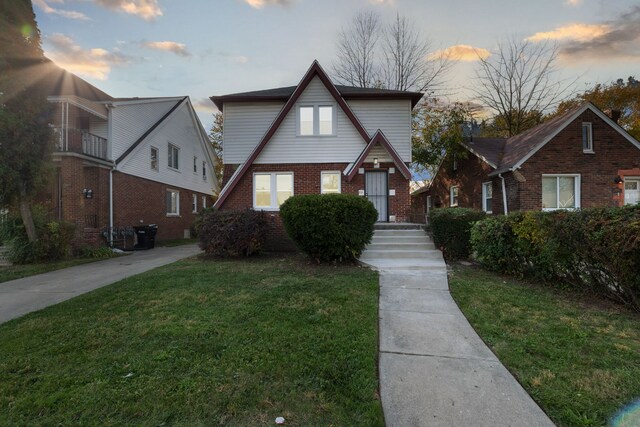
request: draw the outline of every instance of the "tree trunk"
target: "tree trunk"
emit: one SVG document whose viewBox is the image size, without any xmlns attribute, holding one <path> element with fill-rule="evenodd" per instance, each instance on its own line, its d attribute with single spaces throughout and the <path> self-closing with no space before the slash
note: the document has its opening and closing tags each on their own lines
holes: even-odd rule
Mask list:
<svg viewBox="0 0 640 427">
<path fill-rule="evenodd" d="M 21 215 L 22 220 L 26 231 L 29 242 L 35 242 L 37 239 L 37 234 L 33 220 L 31 210 L 29 205 L 27 196 L 26 191 L 26 184 L 23 182 L 21 185 L 20 190 L 19 207 Z"/>
</svg>

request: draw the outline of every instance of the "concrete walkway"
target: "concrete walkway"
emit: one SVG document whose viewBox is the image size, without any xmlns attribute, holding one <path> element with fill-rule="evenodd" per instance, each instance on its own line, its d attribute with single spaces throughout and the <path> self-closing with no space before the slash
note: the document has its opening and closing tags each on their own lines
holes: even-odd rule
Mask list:
<svg viewBox="0 0 640 427">
<path fill-rule="evenodd" d="M 200 253 L 200 249 L 194 244 L 175 247 L 160 247 L 146 251 L 137 251 L 129 255 L 63 269 L 11 281 L 0 283 L 0 323 L 69 299 L 79 295 L 116 282 L 123 279 Z"/>
<path fill-rule="evenodd" d="M 380 271 L 380 303 L 379 307 L 380 347 L 380 377 L 381 397 L 387 426 L 554 426 L 551 421 L 477 335 L 459 309 L 449 293 L 446 266 L 441 254 L 422 230 L 386 230 L 376 230 L 372 243 L 363 254 L 361 261 Z M 411 249 L 407 244 L 418 245 Z"/>
</svg>

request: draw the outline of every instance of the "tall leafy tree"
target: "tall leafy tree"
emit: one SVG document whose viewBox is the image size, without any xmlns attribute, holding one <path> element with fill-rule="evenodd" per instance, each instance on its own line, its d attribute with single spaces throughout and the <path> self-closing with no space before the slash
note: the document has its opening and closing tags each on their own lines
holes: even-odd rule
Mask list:
<svg viewBox="0 0 640 427">
<path fill-rule="evenodd" d="M 51 110 L 45 94 L 38 83 L 43 77 L 43 64 L 45 60 L 41 46 L 40 34 L 36 23 L 31 0 L 13 0 L 0 2 L 0 205 L 18 205 L 30 241 L 38 240 L 31 213 L 31 200 L 46 181 L 51 167 L 50 159 L 53 146 L 53 133 L 48 125 Z"/>
<path fill-rule="evenodd" d="M 214 112 L 214 122 L 209 134 L 209 139 L 216 156 L 214 170 L 217 179 L 222 189 L 223 167 L 224 167 L 222 159 L 223 141 L 223 116 L 222 112 Z"/>
<path fill-rule="evenodd" d="M 626 79 L 619 79 L 614 82 L 594 85 L 583 93 L 579 94 L 571 99 L 561 103 L 554 114 L 560 114 L 586 101 L 590 101 L 602 110 L 615 110 L 620 111 L 621 115 L 618 123 L 628 132 L 637 139 L 640 139 L 640 82 L 635 77 L 631 76 Z"/>
</svg>

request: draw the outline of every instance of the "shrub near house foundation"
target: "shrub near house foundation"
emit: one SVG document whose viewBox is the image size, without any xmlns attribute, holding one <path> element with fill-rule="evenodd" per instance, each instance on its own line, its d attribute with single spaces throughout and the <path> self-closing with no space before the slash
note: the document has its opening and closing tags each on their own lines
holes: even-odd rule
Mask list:
<svg viewBox="0 0 640 427">
<path fill-rule="evenodd" d="M 640 211 L 640 206 L 628 206 L 617 208 L 601 208 L 576 211 L 528 212 L 488 218 L 476 224 L 472 230 L 472 244 L 478 259 L 486 268 L 494 271 L 539 279 L 551 283 L 559 283 L 617 300 L 640 310 Z"/>
<path fill-rule="evenodd" d="M 213 210 L 205 212 L 197 228 L 200 248 L 204 250 L 206 254 L 217 256 L 250 256 L 260 251 L 264 244 L 268 225 L 263 211 L 250 210 L 238 211 L 222 211 Z"/>
<path fill-rule="evenodd" d="M 372 203 L 363 197 L 344 194 L 323 194 L 291 196 L 280 208 L 280 213 L 288 235 L 304 253 L 317 261 L 335 261 L 354 260 L 358 258 L 373 236 L 373 230 L 378 214 Z"/>
<path fill-rule="evenodd" d="M 464 259 L 469 257 L 471 252 L 470 235 L 470 230 L 474 223 L 484 218 L 485 212 L 467 208 L 456 208 L 442 208 L 431 210 L 429 214 L 429 223 L 435 245 L 442 250 L 444 258 L 448 260 Z"/>
</svg>

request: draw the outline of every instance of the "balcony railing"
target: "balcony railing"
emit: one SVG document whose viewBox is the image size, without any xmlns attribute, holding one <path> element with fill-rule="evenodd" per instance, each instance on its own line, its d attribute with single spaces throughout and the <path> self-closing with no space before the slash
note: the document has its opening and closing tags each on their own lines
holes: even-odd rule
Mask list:
<svg viewBox="0 0 640 427">
<path fill-rule="evenodd" d="M 82 130 L 71 128 L 64 129 L 57 126 L 54 130 L 58 136 L 57 150 L 61 151 L 81 153 L 93 157 L 107 160 L 107 139 Z"/>
</svg>

